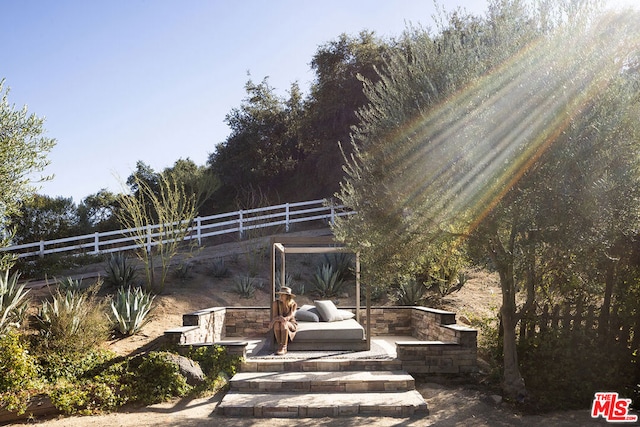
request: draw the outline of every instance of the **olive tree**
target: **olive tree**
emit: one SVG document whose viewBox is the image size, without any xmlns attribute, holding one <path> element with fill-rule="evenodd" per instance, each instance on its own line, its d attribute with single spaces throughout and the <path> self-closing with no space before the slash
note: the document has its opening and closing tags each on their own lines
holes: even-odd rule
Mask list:
<svg viewBox="0 0 640 427">
<path fill-rule="evenodd" d="M 0 82 L 0 239 L 3 246 L 8 245 L 12 231 L 9 221 L 10 216 L 18 213 L 21 202 L 32 196 L 36 190 L 35 182 L 48 178 L 44 177 L 34 179 L 34 175 L 44 170 L 48 163 L 47 156 L 49 152 L 55 144 L 55 140 L 43 136 L 44 131 L 43 127 L 44 119 L 38 117 L 34 114 L 29 114 L 26 106 L 20 109 L 9 103 L 8 95 L 9 91 L 5 86 L 5 81 L 3 78 Z M 3 256 L 0 262 L 4 268 L 10 264 L 10 257 Z"/>
<path fill-rule="evenodd" d="M 502 298 L 501 315 L 504 353 L 503 391 L 511 398 L 523 398 L 527 392 L 518 364 L 516 325 L 518 318 L 516 291 L 526 280 L 526 271 L 517 269 L 531 250 L 553 247 L 554 243 L 570 244 L 568 237 L 579 239 L 574 248 L 587 241 L 598 243 L 603 233 L 612 236 L 631 229 L 637 224 L 611 220 L 611 216 L 595 214 L 601 209 L 626 220 L 638 219 L 638 121 L 633 119 L 638 103 L 637 60 L 633 53 L 638 42 L 637 17 L 631 14 L 603 15 L 589 2 L 563 2 L 491 1 L 486 17 L 469 16 L 460 11 L 441 15 L 437 34 L 420 29 L 409 29 L 382 68 L 378 83 L 363 79 L 370 104 L 359 112 L 360 122 L 352 136 L 353 153 L 344 165 L 347 175 L 337 196 L 359 214 L 337 220 L 335 234 L 360 252 L 374 280 L 386 280 L 399 271 L 411 271 L 418 257 L 445 243 L 453 246 L 466 244 L 491 262 L 501 278 Z M 604 188 L 610 189 L 608 199 L 600 197 Z"/>
</svg>

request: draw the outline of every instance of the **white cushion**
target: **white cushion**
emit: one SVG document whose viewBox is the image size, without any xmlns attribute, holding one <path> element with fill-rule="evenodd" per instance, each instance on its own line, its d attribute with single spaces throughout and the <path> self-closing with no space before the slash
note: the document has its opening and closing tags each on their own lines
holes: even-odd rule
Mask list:
<svg viewBox="0 0 640 427">
<path fill-rule="evenodd" d="M 326 322 L 332 322 L 342 320 L 342 316 L 337 308 L 332 301 L 328 300 L 318 300 L 313 302 L 314 303 L 319 313 L 322 320 Z"/>
<path fill-rule="evenodd" d="M 351 319 L 355 317 L 355 313 L 351 312 L 352 311 L 338 309 L 338 313 L 340 317 L 340 320 L 347 320 Z"/>
</svg>

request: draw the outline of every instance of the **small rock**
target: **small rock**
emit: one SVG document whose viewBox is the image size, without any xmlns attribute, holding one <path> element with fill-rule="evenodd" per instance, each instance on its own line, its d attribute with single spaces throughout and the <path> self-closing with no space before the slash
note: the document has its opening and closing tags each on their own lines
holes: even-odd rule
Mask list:
<svg viewBox="0 0 640 427">
<path fill-rule="evenodd" d="M 491 395 L 491 399 L 494 403 L 494 404 L 498 405 L 498 404 L 502 403 L 503 400 L 502 396 L 498 395 Z"/>
</svg>

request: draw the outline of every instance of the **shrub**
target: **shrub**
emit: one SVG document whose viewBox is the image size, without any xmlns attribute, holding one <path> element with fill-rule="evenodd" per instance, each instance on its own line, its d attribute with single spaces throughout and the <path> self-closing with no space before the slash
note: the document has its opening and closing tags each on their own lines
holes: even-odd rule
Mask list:
<svg viewBox="0 0 640 427">
<path fill-rule="evenodd" d="M 134 369 L 129 379 L 131 390 L 133 400 L 146 404 L 152 404 L 162 402 L 177 396 L 183 397 L 191 390 L 191 386 L 188 385 L 185 377 L 180 373 L 177 365 L 163 357 L 161 352 L 151 352 L 143 357 L 138 366 L 133 365 Z"/>
<path fill-rule="evenodd" d="M 179 279 L 183 280 L 188 279 L 192 277 L 192 263 L 187 261 L 184 261 L 177 264 L 173 271 L 174 276 Z"/>
<path fill-rule="evenodd" d="M 324 254 L 325 265 L 326 264 L 330 265 L 333 269 L 333 271 L 337 272 L 339 279 L 346 280 L 353 276 L 353 254 L 349 253 L 340 252 L 338 253 Z"/>
<path fill-rule="evenodd" d="M 328 264 L 324 264 L 318 267 L 312 279 L 312 285 L 314 286 L 314 290 L 318 295 L 319 297 L 328 298 L 337 296 L 342 288 L 344 282 L 339 277 L 339 273 L 333 270 L 332 266 Z"/>
<path fill-rule="evenodd" d="M 40 334 L 38 338 L 40 345 L 48 349 L 57 349 L 65 352 L 86 351 L 103 342 L 108 337 L 109 321 L 105 313 L 105 302 L 96 298 L 95 294 L 100 285 L 100 281 L 86 292 L 73 291 L 69 290 L 63 293 L 58 290 L 53 296 L 52 300 L 44 302 L 37 316 L 38 325 Z"/>
<path fill-rule="evenodd" d="M 210 267 L 210 271 L 211 275 L 215 278 L 224 278 L 229 276 L 230 272 L 229 268 L 227 267 L 225 261 L 221 258 L 214 259 Z"/>
<path fill-rule="evenodd" d="M 8 332 L 0 336 L 0 372 L 3 372 L 0 376 L 0 407 L 21 414 L 25 412 L 28 401 L 33 391 L 37 389 L 38 382 L 37 377 L 37 367 L 35 359 L 29 353 L 26 347 L 21 341 L 20 336 L 17 332 L 9 330 Z"/>
<path fill-rule="evenodd" d="M 4 334 L 9 328 L 19 326 L 23 323 L 28 305 L 27 295 L 29 291 L 24 289 L 24 284 L 19 285 L 18 280 L 20 275 L 17 271 L 10 275 L 8 270 L 0 274 L 0 335 Z"/>
<path fill-rule="evenodd" d="M 83 290 L 82 279 L 74 279 L 70 277 L 67 277 L 59 282 L 58 287 L 60 290 L 65 292 L 68 291 L 78 292 Z"/>
<path fill-rule="evenodd" d="M 120 288 L 115 299 L 111 304 L 112 316 L 117 331 L 124 335 L 132 335 L 140 331 L 143 326 L 150 321 L 150 317 L 148 316 L 152 309 L 152 305 L 155 297 L 139 288 L 133 289 L 129 288 L 125 290 Z"/>
<path fill-rule="evenodd" d="M 410 279 L 405 279 L 400 282 L 394 296 L 395 301 L 397 305 L 408 306 L 415 306 L 423 304 L 425 299 L 426 287 L 414 278 L 408 278 Z"/>
<path fill-rule="evenodd" d="M 235 292 L 239 294 L 243 298 L 251 298 L 255 294 L 255 290 L 262 287 L 262 283 L 257 281 L 255 278 L 248 275 L 249 276 L 236 277 L 235 282 Z"/>
<path fill-rule="evenodd" d="M 137 273 L 134 267 L 128 263 L 128 258 L 122 253 L 118 252 L 116 253 L 112 253 L 105 268 L 106 274 L 106 282 L 118 288 L 127 288 L 136 285 Z"/>
</svg>

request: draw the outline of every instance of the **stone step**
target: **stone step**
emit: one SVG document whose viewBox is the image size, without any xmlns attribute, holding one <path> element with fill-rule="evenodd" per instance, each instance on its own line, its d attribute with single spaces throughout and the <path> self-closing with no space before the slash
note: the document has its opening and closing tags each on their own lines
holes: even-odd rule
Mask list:
<svg viewBox="0 0 640 427">
<path fill-rule="evenodd" d="M 305 372 L 320 371 L 324 372 L 329 371 L 341 372 L 352 371 L 393 371 L 402 370 L 402 361 L 395 359 L 359 359 L 337 358 L 315 359 L 286 359 L 282 358 L 266 359 L 258 359 L 248 358 L 240 365 L 239 372 Z"/>
<path fill-rule="evenodd" d="M 300 393 L 318 392 L 335 393 L 382 392 L 415 390 L 415 381 L 413 377 L 404 371 L 356 371 L 346 372 L 326 371 L 324 372 L 245 372 L 237 373 L 230 381 L 230 390 L 241 392 L 255 392 Z"/>
<path fill-rule="evenodd" d="M 226 395 L 216 409 L 220 415 L 232 417 L 284 418 L 297 418 L 352 416 L 374 416 L 407 417 L 417 414 L 428 414 L 426 402 L 416 390 L 411 390 L 400 392 L 332 393 L 244 393 L 231 391 Z"/>
</svg>

